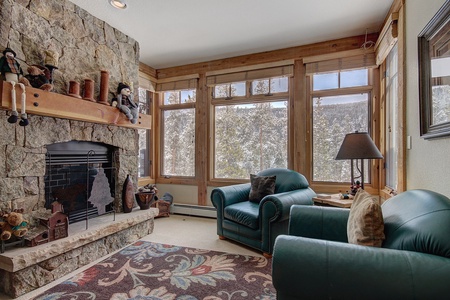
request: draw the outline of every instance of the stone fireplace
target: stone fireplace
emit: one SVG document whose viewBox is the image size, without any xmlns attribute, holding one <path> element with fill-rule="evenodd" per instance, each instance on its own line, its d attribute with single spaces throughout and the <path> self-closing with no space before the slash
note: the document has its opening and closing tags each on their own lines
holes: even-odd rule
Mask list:
<svg viewBox="0 0 450 300">
<path fill-rule="evenodd" d="M 91 190 L 94 183 L 95 174 L 89 174 L 89 192 L 85 181 L 87 174 L 79 174 L 81 168 L 85 167 L 89 158 L 90 166 L 89 172 L 99 172 L 99 168 L 106 178 L 110 187 L 110 195 L 106 192 L 104 197 L 112 197 L 105 207 L 100 209 L 102 213 L 113 209 L 118 212 L 122 211 L 121 196 L 122 185 L 128 174 L 132 175 L 133 182 L 137 183 L 138 157 L 138 137 L 135 129 L 62 119 L 30 115 L 30 124 L 26 127 L 21 127 L 9 124 L 6 120 L 6 113 L 2 111 L 0 117 L 0 141 L 8 141 L 0 153 L 0 159 L 5 162 L 2 171 L 0 168 L 0 209 L 5 210 L 24 208 L 25 214 L 32 217 L 49 207 L 49 203 L 64 194 L 64 189 L 80 187 L 77 196 L 81 193 L 86 192 L 87 197 L 92 197 Z M 64 184 L 63 176 L 67 176 L 70 169 L 76 176 L 71 179 L 77 181 L 75 185 Z M 56 150 L 55 145 L 72 149 L 72 151 Z M 72 161 L 60 161 L 71 155 Z M 74 145 L 78 145 L 82 148 L 75 151 Z M 58 166 L 61 174 L 55 173 Z M 67 155 L 60 154 L 68 151 Z M 67 208 L 72 207 L 66 203 Z M 90 150 L 94 152 L 89 155 Z"/>
<path fill-rule="evenodd" d="M 122 247 L 153 231 L 154 209 L 115 215 L 113 219 L 108 211 L 122 212 L 121 193 L 122 185 L 129 173 L 136 188 L 138 169 L 138 138 L 137 129 L 140 125 L 134 127 L 117 120 L 115 111 L 109 106 L 96 103 L 82 105 L 84 100 L 65 96 L 68 100 L 57 96 L 68 95 L 69 80 L 80 83 L 82 93 L 86 80 L 94 80 L 94 100 L 99 98 L 101 70 L 109 71 L 108 102 L 114 97 L 119 82 L 126 82 L 133 86 L 136 96 L 139 76 L 139 43 L 103 21 L 96 18 L 67 0 L 0 0 L 0 51 L 8 47 L 14 50 L 23 70 L 27 73 L 27 66 L 35 64 L 43 65 L 46 50 L 51 50 L 59 56 L 58 69 L 54 69 L 53 80 L 54 90 L 50 93 L 27 88 L 27 106 L 29 125 L 24 127 L 6 122 L 11 106 L 3 83 L 1 98 L 0 123 L 0 210 L 9 211 L 13 209 L 23 208 L 25 217 L 33 228 L 42 213 L 47 211 L 50 202 L 56 199 L 66 202 L 66 207 L 88 215 L 98 215 L 86 231 L 82 222 L 75 222 L 69 226 L 69 237 L 35 247 L 18 248 L 0 255 L 0 290 L 14 298 L 42 286 L 88 263 Z M 61 143 L 99 145 L 105 147 L 111 161 L 105 162 L 90 162 L 76 168 L 73 162 L 57 164 L 54 146 Z M 68 179 L 87 183 L 78 183 L 77 203 L 68 202 L 71 194 L 64 189 L 74 189 L 74 184 L 64 184 Z M 87 173 L 74 179 L 65 175 L 87 167 Z M 104 184 L 101 190 L 91 189 L 98 184 Z M 83 211 L 79 206 L 88 207 Z M 96 159 L 95 155 L 88 158 Z"/>
</svg>

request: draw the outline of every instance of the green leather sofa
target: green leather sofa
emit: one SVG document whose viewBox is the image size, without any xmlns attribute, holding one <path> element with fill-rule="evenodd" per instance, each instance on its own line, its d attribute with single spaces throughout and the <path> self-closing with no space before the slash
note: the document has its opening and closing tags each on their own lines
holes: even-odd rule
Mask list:
<svg viewBox="0 0 450 300">
<path fill-rule="evenodd" d="M 264 197 L 259 204 L 248 201 L 251 187 L 250 183 L 222 187 L 214 189 L 211 194 L 211 200 L 214 206 L 217 210 L 217 233 L 221 239 L 227 238 L 256 249 L 262 251 L 265 255 L 270 257 L 273 250 L 273 245 L 277 236 L 281 234 L 287 234 L 288 230 L 290 209 L 292 205 L 296 204 L 301 205 L 313 205 L 312 198 L 316 196 L 305 177 L 301 174 L 292 170 L 279 168 L 272 168 L 260 172 L 256 175 L 263 176 L 269 176 L 276 175 L 275 193 Z"/>
<path fill-rule="evenodd" d="M 289 226 L 289 235 L 278 236 L 273 256 L 273 283 L 277 293 L 277 299 L 435 299 L 450 299 L 450 199 L 440 194 L 425 190 L 410 190 L 402 193 L 382 203 L 385 239 L 381 248 L 356 245 L 347 243 L 346 229 L 349 209 L 313 206 L 309 207 L 293 206 L 291 212 L 291 222 Z"/>
</svg>

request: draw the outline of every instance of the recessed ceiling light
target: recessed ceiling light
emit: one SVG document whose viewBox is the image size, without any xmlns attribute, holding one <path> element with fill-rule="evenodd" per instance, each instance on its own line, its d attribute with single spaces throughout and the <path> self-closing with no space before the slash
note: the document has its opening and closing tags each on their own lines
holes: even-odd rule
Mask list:
<svg viewBox="0 0 450 300">
<path fill-rule="evenodd" d="M 126 3 L 122 2 L 124 1 L 116 0 L 109 0 L 109 3 L 114 7 L 118 9 L 126 9 L 127 7 Z"/>
</svg>

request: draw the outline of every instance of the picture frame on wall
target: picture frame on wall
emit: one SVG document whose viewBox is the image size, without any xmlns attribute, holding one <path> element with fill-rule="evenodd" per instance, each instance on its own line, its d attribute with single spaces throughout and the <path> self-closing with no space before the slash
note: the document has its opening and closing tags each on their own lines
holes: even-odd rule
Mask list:
<svg viewBox="0 0 450 300">
<path fill-rule="evenodd" d="M 447 0 L 435 15 L 418 35 L 419 59 L 419 94 L 420 116 L 420 133 L 422 138 L 427 139 L 432 139 L 450 136 L 450 0 Z"/>
</svg>

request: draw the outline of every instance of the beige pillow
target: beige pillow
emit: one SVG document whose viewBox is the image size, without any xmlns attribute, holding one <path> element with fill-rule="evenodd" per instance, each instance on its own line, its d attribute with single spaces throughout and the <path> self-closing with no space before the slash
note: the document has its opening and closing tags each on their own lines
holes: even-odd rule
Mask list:
<svg viewBox="0 0 450 300">
<path fill-rule="evenodd" d="M 348 242 L 354 244 L 369 246 L 381 247 L 383 241 L 385 237 L 384 234 L 384 224 L 381 207 L 379 204 L 377 199 L 362 189 L 360 189 L 355 196 L 350 211 L 347 227 Z"/>
</svg>

